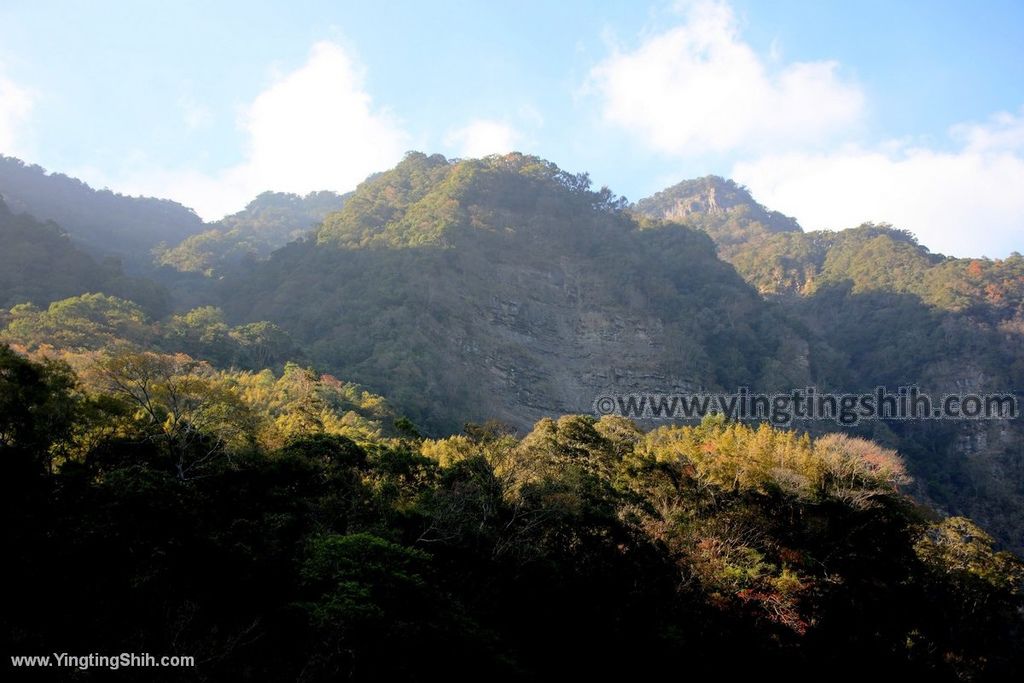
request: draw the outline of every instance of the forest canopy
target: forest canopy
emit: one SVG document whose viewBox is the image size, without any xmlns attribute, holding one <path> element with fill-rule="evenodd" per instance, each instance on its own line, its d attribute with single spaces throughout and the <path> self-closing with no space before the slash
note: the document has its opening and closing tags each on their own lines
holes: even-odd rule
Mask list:
<svg viewBox="0 0 1024 683">
<path fill-rule="evenodd" d="M 409 429 L 385 432 L 339 418 L 337 386 L 295 367 L 282 374 L 225 374 L 185 356 L 123 351 L 92 358 L 78 376 L 61 360 L 34 362 L 0 346 L 0 457 L 13 581 L 5 582 L 6 617 L 17 649 L 30 652 L 54 641 L 79 652 L 113 642 L 140 651 L 196 653 L 204 676 L 289 679 L 498 676 L 510 679 L 576 673 L 657 671 L 674 665 L 711 673 L 720 658 L 743 652 L 742 670 L 781 667 L 800 678 L 857 649 L 856 659 L 844 659 L 848 672 L 891 671 L 937 678 L 999 679 L 1020 666 L 1022 566 L 966 518 L 937 519 L 900 492 L 908 477 L 896 453 L 861 439 L 835 435 L 812 439 L 806 435 L 709 419 L 698 426 L 641 430 L 623 418 L 570 415 L 540 421 L 521 439 L 497 425 L 468 426 L 464 435 L 430 441 Z M 74 566 L 72 595 L 51 589 Z M 364 394 L 362 409 L 387 415 Z M 609 648 L 632 657 L 607 661 Z"/>
</svg>

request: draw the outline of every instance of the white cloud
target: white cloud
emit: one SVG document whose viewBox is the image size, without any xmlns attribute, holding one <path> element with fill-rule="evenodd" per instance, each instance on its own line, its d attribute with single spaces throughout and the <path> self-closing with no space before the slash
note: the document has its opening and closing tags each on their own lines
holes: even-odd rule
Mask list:
<svg viewBox="0 0 1024 683">
<path fill-rule="evenodd" d="M 514 128 L 507 124 L 499 121 L 484 119 L 479 119 L 471 122 L 465 126 L 448 132 L 444 138 L 444 142 L 446 146 L 455 150 L 457 155 L 466 158 L 477 158 L 492 154 L 508 153 L 515 150 L 516 146 L 521 140 L 521 136 Z"/>
<path fill-rule="evenodd" d="M 896 142 L 874 148 L 850 146 L 823 153 L 795 153 L 771 155 L 736 163 L 731 176 L 749 186 L 758 201 L 797 218 L 806 229 L 851 227 L 866 221 L 887 222 L 912 231 L 932 251 L 960 256 L 1004 257 L 1012 251 L 1024 251 L 1024 136 L 1024 109 L 1018 114 L 1000 113 L 987 123 L 959 125 L 951 128 L 951 137 L 960 144 L 958 150 L 942 151 Z"/>
<path fill-rule="evenodd" d="M 604 120 L 638 135 L 650 148 L 672 155 L 730 151 L 743 148 L 775 148 L 819 141 L 860 121 L 865 101 L 861 88 L 837 75 L 838 64 L 832 61 L 802 62 L 774 65 L 760 57 L 741 37 L 736 19 L 729 6 L 720 2 L 700 2 L 687 5 L 683 24 L 648 37 L 633 51 L 618 50 L 591 70 L 587 89 L 600 95 Z"/>
<path fill-rule="evenodd" d="M 16 156 L 23 153 L 24 146 L 21 135 L 34 103 L 34 97 L 31 91 L 21 86 L 0 73 L 0 153 Z"/>
<path fill-rule="evenodd" d="M 406 134 L 388 112 L 375 107 L 364 89 L 361 70 L 341 47 L 331 42 L 315 43 L 304 66 L 281 76 L 267 89 L 258 95 L 242 113 L 239 124 L 249 139 L 242 163 L 211 174 L 159 168 L 138 170 L 120 181 L 104 177 L 103 183 L 124 192 L 173 198 L 195 209 L 204 219 L 216 219 L 236 210 L 261 191 L 270 190 L 304 193 L 315 190 L 350 190 L 371 173 L 389 168 L 400 159 L 405 149 Z"/>
<path fill-rule="evenodd" d="M 760 55 L 742 38 L 734 11 L 723 1 L 700 0 L 683 5 L 680 25 L 645 36 L 637 48 L 616 50 L 591 70 L 586 91 L 598 94 L 604 120 L 637 136 L 650 150 L 669 156 L 695 158 L 712 152 L 732 161 L 732 177 L 749 186 L 760 202 L 796 217 L 806 229 L 851 227 L 866 221 L 889 222 L 912 231 L 933 251 L 956 255 L 1001 257 L 1024 246 L 1024 113 L 1002 113 L 981 124 L 961 124 L 950 128 L 950 138 L 942 148 L 897 140 L 878 144 L 856 143 L 865 120 L 865 94 L 856 83 L 841 77 L 835 61 L 785 62 L 780 45 L 773 43 L 767 55 Z"/>
<path fill-rule="evenodd" d="M 976 152 L 995 151 L 1009 151 L 1024 152 L 1024 106 L 1019 115 L 1006 112 L 1000 112 L 994 115 L 987 124 L 980 124 L 972 123 L 954 125 L 951 130 L 953 137 L 962 141 L 968 149 Z"/>
</svg>

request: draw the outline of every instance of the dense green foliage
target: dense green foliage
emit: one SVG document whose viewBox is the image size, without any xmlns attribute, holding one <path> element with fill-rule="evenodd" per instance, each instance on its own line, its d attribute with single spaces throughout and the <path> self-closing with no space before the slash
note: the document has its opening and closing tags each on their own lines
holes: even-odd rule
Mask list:
<svg viewBox="0 0 1024 683">
<path fill-rule="evenodd" d="M 694 673 L 776 671 L 801 680 L 841 664 L 845 676 L 879 671 L 934 680 L 1003 680 L 1022 670 L 1021 564 L 964 518 L 934 522 L 898 491 L 907 478 L 895 453 L 862 440 L 835 435 L 813 440 L 792 433 L 709 420 L 697 427 L 661 429 L 645 434 L 622 418 L 542 420 L 521 440 L 494 426 L 469 427 L 465 435 L 434 441 L 351 430 L 347 436 L 311 422 L 277 442 L 262 439 L 258 425 L 278 421 L 269 405 L 247 401 L 244 390 L 183 359 L 122 353 L 106 356 L 80 384 L 61 363 L 34 364 L 0 347 L 2 395 L 20 397 L 0 404 L 0 456 L 11 579 L 4 583 L 4 634 L 18 652 L 50 651 L 54 642 L 72 652 L 119 650 L 197 655 L 198 669 L 145 675 L 190 680 L 414 680 L 632 675 L 678 670 Z"/>
<path fill-rule="evenodd" d="M 290 360 L 300 360 L 301 356 L 287 333 L 271 323 L 259 322 L 230 327 L 225 322 L 221 310 L 209 306 L 170 316 L 162 320 L 153 320 L 134 302 L 101 294 L 87 294 L 54 302 L 43 310 L 28 303 L 13 307 L 5 316 L 6 327 L 0 330 L 0 340 L 29 351 L 53 348 L 75 351 L 95 351 L 108 348 L 156 349 L 173 353 L 184 353 L 222 365 L 254 369 L 279 366 Z"/>
<path fill-rule="evenodd" d="M 0 207 L 0 300 L 0 484 L 14 580 L 4 585 L 3 636 L 18 653 L 127 651 L 197 655 L 199 669 L 169 674 L 185 680 L 510 679 L 781 672 L 795 679 L 886 674 L 940 680 L 1004 680 L 1022 673 L 1022 566 L 1005 548 L 1024 549 L 1024 429 L 1012 422 L 872 422 L 842 434 L 832 424 L 801 423 L 807 434 L 713 420 L 645 432 L 624 419 L 549 415 L 587 411 L 599 392 L 821 388 L 855 392 L 914 384 L 935 395 L 951 391 L 1018 391 L 1024 384 L 1024 259 L 953 259 L 930 253 L 909 234 L 884 225 L 812 234 L 754 202 L 744 188 L 713 176 L 683 183 L 635 206 L 542 159 L 516 154 L 460 162 L 411 152 L 395 169 L 370 177 L 351 196 L 265 194 L 204 233 L 166 231 L 176 205 L 118 197 L 10 160 L 0 159 L 0 194 L 16 189 L 13 207 L 55 207 L 63 228 Z M 165 267 L 150 272 L 166 289 L 78 251 L 75 242 L 149 261 L 141 246 L 159 233 L 177 246 L 160 251 Z M 117 205 L 104 232 L 92 228 L 107 202 Z M 128 240 L 126 215 L 145 224 Z M 258 260 L 317 223 L 318 230 Z"/>
<path fill-rule="evenodd" d="M 315 241 L 296 242 L 275 253 L 269 261 L 221 282 L 223 306 L 232 319 L 269 319 L 290 332 L 319 366 L 365 384 L 388 396 L 415 420 L 435 432 L 456 428 L 462 421 L 496 417 L 524 427 L 551 410 L 585 410 L 599 390 L 619 382 L 639 388 L 643 377 L 661 377 L 667 386 L 795 385 L 807 380 L 803 368 L 788 362 L 802 347 L 797 333 L 715 256 L 712 242 L 701 233 L 635 220 L 607 189 L 592 191 L 587 176 L 570 174 L 543 160 L 518 154 L 455 162 L 411 152 L 401 164 L 362 183 L 341 211 L 326 218 Z"/>
<path fill-rule="evenodd" d="M 726 260 L 737 249 L 767 235 L 773 235 L 783 239 L 788 235 L 802 232 L 796 220 L 775 211 L 768 210 L 753 199 L 747 189 L 730 180 L 715 176 L 706 177 L 684 181 L 637 202 L 632 209 L 638 213 L 654 218 L 687 224 L 706 232 L 713 238 Z"/>
<path fill-rule="evenodd" d="M 84 309 L 98 304 L 61 302 L 51 315 L 44 307 L 53 300 L 86 292 L 103 292 L 142 304 L 146 317 L 135 348 L 180 352 L 224 366 L 281 368 L 295 358 L 387 395 L 430 434 L 449 432 L 464 421 L 497 417 L 523 428 L 548 413 L 589 410 L 594 396 L 608 391 L 789 390 L 811 384 L 844 392 L 916 384 L 936 395 L 960 389 L 1005 391 L 1024 385 L 1023 261 L 1017 255 L 1006 260 L 951 259 L 928 253 L 909 234 L 873 224 L 841 232 L 799 233 L 797 224 L 757 204 L 740 185 L 714 177 L 685 182 L 640 202 L 629 216 L 608 190 L 592 191 L 587 176 L 567 173 L 542 159 L 518 155 L 450 163 L 442 157 L 412 154 L 399 167 L 367 179 L 349 203 L 327 217 L 315 240 L 297 240 L 264 264 L 201 245 L 209 235 L 186 241 L 173 251 L 185 260 L 150 274 L 165 286 L 179 314 L 166 317 L 166 293 L 142 278 L 104 277 L 57 239 L 56 228 L 15 216 L 0 280 L 9 272 L 8 305 L 31 301 L 42 309 L 18 308 L 2 320 L 7 340 L 23 347 L 72 343 L 74 336 L 93 349 L 129 333 L 104 328 L 121 324 Z M 950 513 L 973 516 L 1011 548 L 1024 549 L 1024 459 L 1020 424 L 873 423 L 858 431 L 900 449 L 917 479 L 915 494 Z M 319 220 L 341 198 L 326 192 L 303 197 L 265 193 L 240 213 L 214 225 L 214 234 L 269 245 Z M 772 305 L 759 298 L 714 254 L 715 246 L 751 285 L 776 300 Z M 662 217 L 684 220 L 700 230 L 685 230 Z M 61 184 L 61 177 L 37 174 L 39 182 Z M 83 200 L 85 217 L 99 199 Z M 58 258 L 39 258 L 41 245 Z"/>
<path fill-rule="evenodd" d="M 157 249 L 155 261 L 160 265 L 169 266 L 181 272 L 195 272 L 210 276 L 252 260 L 265 258 L 274 250 L 302 237 L 314 228 L 329 214 L 342 208 L 345 198 L 335 193 L 323 191 L 301 196 L 287 193 L 263 192 L 241 211 L 226 217 L 204 232 L 192 235 L 173 247 L 162 246 Z"/>
<path fill-rule="evenodd" d="M 592 192 L 587 174 L 571 174 L 560 169 L 554 164 L 535 157 L 518 154 L 450 162 L 442 156 L 411 152 L 395 169 L 373 176 L 361 185 L 342 210 L 325 221 L 318 234 L 318 240 L 351 248 L 379 246 L 408 247 L 429 245 L 446 246 L 468 233 L 532 232 L 537 233 L 557 231 L 563 235 L 576 231 L 608 229 L 604 225 L 589 226 L 584 221 L 593 220 L 595 212 L 609 214 L 624 206 L 624 201 L 615 197 L 607 188 Z M 561 222 L 576 213 L 584 214 L 568 225 Z M 532 218 L 534 222 L 547 220 L 541 225 L 519 224 L 523 220 Z"/>
<path fill-rule="evenodd" d="M 838 232 L 826 231 L 772 235 L 751 243 L 731 256 L 731 261 L 745 278 L 765 294 L 776 295 L 796 294 L 811 295 L 823 287 L 849 281 L 854 292 L 883 291 L 915 295 L 928 305 L 945 310 L 980 312 L 990 307 L 1002 318 L 1019 314 L 1024 285 L 1024 257 L 1015 254 L 1004 260 L 958 259 L 932 254 L 910 234 L 884 225 L 865 224 L 859 227 Z"/>
<path fill-rule="evenodd" d="M 413 153 L 396 168 L 366 180 L 341 211 L 326 218 L 316 240 L 292 244 L 249 273 L 223 281 L 224 309 L 237 320 L 268 319 L 289 331 L 317 365 L 384 393 L 431 433 L 450 431 L 462 420 L 502 419 L 523 428 L 549 411 L 587 411 L 595 395 L 609 392 L 712 389 L 788 390 L 813 384 L 825 389 L 859 392 L 914 384 L 938 397 L 950 391 L 1012 391 L 1024 384 L 1024 326 L 1018 312 L 1023 300 L 1019 257 L 1004 261 L 954 260 L 931 254 L 903 231 L 873 225 L 836 233 L 801 233 L 795 223 L 761 207 L 740 186 L 714 177 L 688 182 L 664 192 L 654 204 L 677 203 L 689 223 L 709 232 L 744 277 L 765 292 L 767 280 L 804 296 L 768 303 L 754 296 L 714 254 L 711 242 L 675 223 L 627 215 L 608 191 L 592 192 L 586 177 L 566 173 L 546 161 L 520 155 L 459 162 Z M 872 423 L 859 430 L 904 452 L 918 481 L 916 494 L 951 513 L 975 516 L 1012 548 L 1024 549 L 1024 449 L 1019 421 L 1011 424 Z M 774 245 L 783 245 L 787 255 L 776 263 Z"/>
<path fill-rule="evenodd" d="M 1024 259 L 1017 253 L 1004 260 L 951 258 L 931 253 L 908 232 L 885 225 L 868 224 L 841 231 L 774 231 L 766 229 L 761 206 L 731 184 L 702 179 L 681 184 L 636 204 L 635 210 L 657 218 L 670 218 L 704 230 L 716 241 L 720 254 L 752 285 L 804 325 L 810 348 L 811 373 L 816 384 L 849 391 L 915 385 L 934 396 L 960 391 L 1021 393 L 1024 386 Z M 919 483 L 918 495 L 947 511 L 974 517 L 1019 552 L 1024 546 L 1024 431 L 1020 419 L 1007 423 L 880 422 L 863 431 L 896 447 L 905 455 Z M 712 207 L 715 189 L 728 198 L 729 208 Z"/>
</svg>

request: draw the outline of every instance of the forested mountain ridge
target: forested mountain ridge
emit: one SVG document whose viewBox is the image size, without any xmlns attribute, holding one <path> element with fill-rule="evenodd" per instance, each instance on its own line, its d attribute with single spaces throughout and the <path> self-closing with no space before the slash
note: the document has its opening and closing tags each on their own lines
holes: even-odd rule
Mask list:
<svg viewBox="0 0 1024 683">
<path fill-rule="evenodd" d="M 210 224 L 210 229 L 188 237 L 178 244 L 158 246 L 155 251 L 155 262 L 183 272 L 197 272 L 209 276 L 240 265 L 244 261 L 265 258 L 273 251 L 313 230 L 329 214 L 342 208 L 346 197 L 329 191 L 312 192 L 304 196 L 267 191 L 257 196 L 243 210 Z"/>
<path fill-rule="evenodd" d="M 607 190 L 537 157 L 515 154 L 457 161 L 412 152 L 397 167 L 369 178 L 342 203 L 338 195 L 262 195 L 211 237 L 220 252 L 196 239 L 180 252 L 204 265 L 202 271 L 157 270 L 169 283 L 174 312 L 139 305 L 152 283 L 124 278 L 80 251 L 56 225 L 0 209 L 0 230 L 15 250 L 0 256 L 0 282 L 10 310 L 0 315 L 0 496 L 14 580 L 6 583 L 0 629 L 19 652 L 43 652 L 55 642 L 71 652 L 121 651 L 195 653 L 200 664 L 182 679 L 309 680 L 422 678 L 524 680 L 687 671 L 718 676 L 727 660 L 733 673 L 785 672 L 793 680 L 816 680 L 839 660 L 848 678 L 886 672 L 912 680 L 1011 680 L 1024 670 L 1024 564 L 1004 548 L 1024 549 L 1024 453 L 1020 422 L 870 422 L 841 434 L 833 423 L 796 423 L 794 432 L 709 418 L 698 424 L 644 429 L 624 418 L 583 416 L 598 393 L 789 390 L 809 385 L 850 392 L 913 383 L 932 393 L 1014 389 L 1024 376 L 1018 256 L 998 262 L 933 256 L 905 232 L 869 225 L 843 233 L 802 233 L 721 179 L 698 180 L 683 223 L 641 215 Z M 320 225 L 264 260 L 236 260 L 235 244 L 284 238 L 295 218 Z M 764 298 L 754 264 L 782 253 L 794 284 Z"/>
<path fill-rule="evenodd" d="M 850 391 L 914 383 L 939 394 L 957 389 L 1006 391 L 1022 385 L 1021 260 L 952 259 L 932 254 L 903 231 L 871 225 L 840 232 L 794 232 L 796 224 L 761 206 L 739 185 L 712 177 L 682 183 L 629 210 L 607 190 L 593 191 L 585 175 L 565 173 L 549 162 L 519 154 L 453 163 L 438 155 L 411 154 L 398 168 L 368 178 L 347 200 L 327 192 L 304 197 L 268 192 L 210 232 L 221 251 L 205 248 L 202 236 L 171 251 L 197 258 L 205 272 L 156 271 L 178 311 L 220 305 L 235 326 L 269 319 L 278 324 L 310 363 L 388 395 L 400 409 L 433 434 L 457 429 L 463 421 L 499 418 L 524 429 L 542 416 L 590 410 L 595 395 L 608 392 L 801 387 L 808 383 Z M 1024 493 L 1018 423 L 974 423 L 923 425 L 876 423 L 860 430 L 904 452 L 917 479 L 917 495 L 949 511 L 974 516 L 1013 547 L 1021 548 Z M 168 294 L 147 280 L 99 277 L 70 267 L 34 279 L 25 268 L 34 251 L 11 250 L 10 271 L 21 288 L 45 280 L 37 294 L 11 289 L 11 296 L 42 305 L 62 297 L 97 291 L 135 300 L 159 317 Z M 262 265 L 231 249 L 248 241 L 282 240 L 297 223 L 322 224 L 314 236 L 291 243 Z M 640 217 L 637 206 L 675 206 L 696 231 L 669 220 Z M 716 257 L 708 230 L 722 255 L 756 288 L 780 300 L 767 304 Z M 44 240 L 52 233 L 37 226 L 21 234 Z M 197 326 L 221 324 L 198 316 Z"/>
<path fill-rule="evenodd" d="M 150 250 L 161 242 L 176 242 L 203 229 L 203 222 L 195 212 L 174 201 L 142 197 L 129 197 L 106 190 L 95 190 L 82 181 L 57 173 L 48 173 L 39 166 L 27 164 L 18 159 L 0 155 L 0 194 L 13 212 L 29 214 L 39 219 L 54 221 L 69 234 L 74 241 L 95 254 L 111 254 L 122 258 L 135 269 L 148 263 Z"/>
<path fill-rule="evenodd" d="M 728 257 L 734 246 L 740 246 L 760 237 L 773 234 L 803 232 L 796 220 L 769 209 L 756 202 L 747 189 L 731 180 L 714 175 L 683 181 L 639 201 L 632 207 L 636 212 L 655 218 L 689 225 L 707 232 L 715 241 L 724 257 Z"/>
<path fill-rule="evenodd" d="M 248 260 L 265 258 L 272 251 L 314 229 L 326 215 L 341 208 L 345 197 L 333 192 L 321 191 L 300 195 L 269 191 L 261 193 L 240 211 L 213 223 L 205 223 L 190 209 L 176 202 L 148 197 L 129 197 L 106 190 L 95 190 L 82 181 L 0 154 L 0 196 L 13 212 L 57 223 L 75 245 L 97 258 L 111 257 L 121 260 L 132 273 L 154 274 L 154 269 L 165 266 L 179 272 L 212 275 Z M 174 278 L 166 275 L 158 279 L 174 287 Z M 81 288 L 72 294 L 89 291 Z"/>
<path fill-rule="evenodd" d="M 1021 319 L 1024 315 L 1024 258 L 1017 252 L 1004 259 L 956 258 L 932 253 L 909 233 L 886 225 L 865 225 L 840 231 L 821 231 L 768 236 L 735 251 L 730 260 L 748 281 L 766 295 L 812 294 L 821 288 L 848 280 L 856 292 L 887 291 L 914 295 L 930 306 L 947 311 L 968 312 L 993 319 Z"/>
<path fill-rule="evenodd" d="M 887 224 L 866 224 L 841 230 L 803 231 L 795 221 L 760 205 L 745 188 L 715 175 L 679 183 L 633 204 L 631 210 L 648 217 L 678 222 L 708 233 L 716 243 L 720 255 L 765 296 L 812 294 L 820 287 L 850 281 L 855 292 L 886 291 L 916 295 L 929 305 L 948 310 L 979 310 L 987 306 L 1004 316 L 1017 316 L 1024 301 L 1024 262 L 1017 252 L 1005 259 L 955 258 L 933 253 L 910 233 Z"/>
<path fill-rule="evenodd" d="M 800 335 L 714 254 L 713 243 L 702 233 L 662 223 L 634 219 L 607 189 L 591 191 L 587 176 L 568 174 L 549 162 L 519 154 L 458 162 L 411 152 L 396 168 L 364 181 L 340 211 L 326 218 L 315 239 L 290 244 L 253 269 L 219 282 L 225 310 L 233 320 L 268 319 L 287 329 L 319 365 L 386 393 L 415 420 L 437 432 L 457 428 L 460 420 L 498 418 L 522 428 L 547 415 L 588 410 L 600 391 L 679 390 L 745 385 L 796 386 L 808 379 L 807 345 Z"/>
<path fill-rule="evenodd" d="M 60 227 L 52 222 L 41 222 L 26 214 L 16 214 L 0 198 L 0 309 L 6 309 L 18 304 L 30 303 L 39 305 L 84 292 L 99 292 L 130 297 L 156 316 L 170 311 L 171 303 L 168 293 L 157 285 L 144 279 L 125 275 L 118 259 L 109 257 L 100 261 L 77 247 Z"/>
<path fill-rule="evenodd" d="M 682 221 L 713 236 L 720 252 L 752 286 L 798 320 L 830 350 L 827 374 L 818 374 L 817 381 L 840 387 L 917 386 L 938 396 L 959 391 L 1010 392 L 1024 398 L 1024 257 L 1015 253 L 1005 259 L 955 258 L 932 253 L 909 232 L 887 225 L 866 224 L 845 230 L 769 232 L 753 217 L 759 205 L 746 194 L 748 209 L 734 213 L 727 233 L 717 232 L 722 215 L 697 201 Z M 914 424 L 888 423 L 889 436 L 875 435 L 902 450 L 923 485 L 920 493 L 947 511 L 971 514 L 1018 550 L 1024 549 L 1024 431 L 1020 418 L 1010 421 L 968 421 Z M 632 210 L 660 217 L 664 211 L 664 195 L 659 202 L 640 200 Z M 676 189 L 694 185 L 682 182 Z"/>
<path fill-rule="evenodd" d="M 590 410 L 595 396 L 610 392 L 715 390 L 788 390 L 812 383 L 826 390 L 863 391 L 914 384 L 939 396 L 955 390 L 1013 392 L 1024 376 L 1022 336 L 1014 331 L 1014 290 L 1009 284 L 998 319 L 977 318 L 977 307 L 963 306 L 953 313 L 938 303 L 974 295 L 960 287 L 934 288 L 935 301 L 922 299 L 918 273 L 945 273 L 949 259 L 930 254 L 905 233 L 871 225 L 839 236 L 814 293 L 795 302 L 766 302 L 753 294 L 716 255 L 703 233 L 670 221 L 640 217 L 606 190 L 592 191 L 585 176 L 569 174 L 540 159 L 516 154 L 453 163 L 437 155 L 410 154 L 399 166 L 362 183 L 341 211 L 326 217 L 315 239 L 292 244 L 252 271 L 221 282 L 225 311 L 236 320 L 269 319 L 287 329 L 318 365 L 380 391 L 434 434 L 457 428 L 457 420 L 499 418 L 522 428 L 545 415 Z M 918 495 L 948 511 L 976 516 L 1014 548 L 1024 548 L 1024 479 L 1018 422 L 868 423 L 859 431 L 904 451 L 918 480 Z M 682 187 L 729 189 L 728 206 L 712 218 L 726 228 L 734 264 L 765 241 L 806 239 L 791 223 L 759 206 L 735 185 L 713 178 Z M 780 220 L 774 232 L 754 217 Z M 701 218 L 691 202 L 690 219 Z"/>
</svg>

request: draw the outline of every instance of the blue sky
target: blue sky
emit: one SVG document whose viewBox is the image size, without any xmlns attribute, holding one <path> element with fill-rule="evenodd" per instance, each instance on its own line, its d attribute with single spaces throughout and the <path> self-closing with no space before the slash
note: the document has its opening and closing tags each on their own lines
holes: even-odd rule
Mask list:
<svg viewBox="0 0 1024 683">
<path fill-rule="evenodd" d="M 0 3 L 0 151 L 120 192 L 172 197 L 212 219 L 239 208 L 260 190 L 352 189 L 368 173 L 389 167 L 409 148 L 464 157 L 515 149 L 538 154 L 635 200 L 687 177 L 717 173 L 747 184 L 762 203 L 797 217 L 806 229 L 850 227 L 864 221 L 887 221 L 912 230 L 935 252 L 1002 257 L 1024 245 L 1024 3 L 862 2 L 430 2 L 22 2 Z"/>
</svg>

